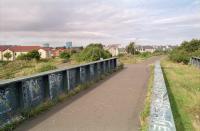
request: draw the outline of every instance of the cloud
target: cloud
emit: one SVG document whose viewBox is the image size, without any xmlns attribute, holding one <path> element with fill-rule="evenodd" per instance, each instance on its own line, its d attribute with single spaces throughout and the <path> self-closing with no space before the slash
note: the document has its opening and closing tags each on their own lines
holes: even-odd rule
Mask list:
<svg viewBox="0 0 200 131">
<path fill-rule="evenodd" d="M 107 43 L 112 42 L 125 43 L 137 39 L 139 43 L 160 43 L 167 43 L 165 42 L 176 43 L 185 40 L 195 38 L 193 37 L 200 38 L 200 20 L 199 9 L 200 5 L 198 0 L 191 1 L 189 0 L 178 0 L 170 3 L 168 0 L 148 0 L 150 1 L 142 0 L 120 0 L 116 1 L 112 0 L 58 0 L 60 1 L 54 0 L 1 0 L 0 9 L 0 43 L 16 43 L 18 42 L 23 43 L 40 42 L 38 43 L 47 42 L 54 42 L 58 41 L 58 43 L 72 40 L 80 44 L 92 41 L 101 41 Z"/>
</svg>

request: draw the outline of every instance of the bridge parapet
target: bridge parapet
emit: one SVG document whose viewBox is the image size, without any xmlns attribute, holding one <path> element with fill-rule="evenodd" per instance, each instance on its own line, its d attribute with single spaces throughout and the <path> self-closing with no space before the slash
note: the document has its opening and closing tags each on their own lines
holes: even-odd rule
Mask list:
<svg viewBox="0 0 200 131">
<path fill-rule="evenodd" d="M 200 68 L 200 58 L 198 57 L 191 57 L 190 61 L 190 65 L 191 64 L 195 66 Z"/>
<path fill-rule="evenodd" d="M 152 95 L 151 101 L 150 118 L 149 131 L 176 131 L 176 130 L 173 117 L 171 108 L 165 83 L 162 71 L 160 66 L 160 62 L 158 62 L 155 64 L 154 75 L 154 81 Z"/>
<path fill-rule="evenodd" d="M 97 61 L 68 68 L 59 69 L 45 72 L 34 75 L 13 79 L 5 80 L 0 80 L 0 127 L 16 118 L 16 116 L 21 116 L 20 114 L 22 110 L 30 109 L 35 107 L 47 100 L 53 100 L 57 98 L 61 93 L 67 93 L 72 90 L 77 86 L 97 79 L 102 75 L 109 72 L 114 70 L 117 66 L 117 57 L 108 59 Z"/>
</svg>

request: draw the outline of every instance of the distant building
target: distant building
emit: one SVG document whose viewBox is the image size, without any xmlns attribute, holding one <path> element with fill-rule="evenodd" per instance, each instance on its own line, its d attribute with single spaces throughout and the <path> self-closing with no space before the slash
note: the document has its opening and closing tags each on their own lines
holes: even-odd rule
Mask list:
<svg viewBox="0 0 200 131">
<path fill-rule="evenodd" d="M 147 52 L 151 52 L 152 53 L 157 50 L 160 51 L 168 51 L 173 49 L 177 47 L 178 46 L 166 45 L 167 46 L 160 45 L 148 46 L 150 45 L 144 46 L 138 45 L 140 46 L 136 46 L 136 51 L 139 51 L 140 53 Z"/>
<path fill-rule="evenodd" d="M 66 42 L 66 48 L 72 48 L 72 42 Z"/>
<path fill-rule="evenodd" d="M 67 49 L 64 47 L 57 47 L 53 49 L 52 50 L 52 56 L 54 57 L 58 57 L 62 51 L 63 52 Z"/>
<path fill-rule="evenodd" d="M 126 49 L 121 47 L 121 45 L 119 44 L 111 44 L 113 45 L 108 45 L 103 48 L 108 51 L 113 55 L 111 56 L 116 56 L 120 54 L 125 54 L 126 53 Z"/>
<path fill-rule="evenodd" d="M 49 43 L 46 43 L 42 45 L 44 46 L 42 47 L 49 48 Z"/>
<path fill-rule="evenodd" d="M 160 46 L 155 46 L 154 48 L 159 51 L 169 51 L 177 47 L 177 46 L 168 45 L 164 46 L 162 45 Z"/>
<path fill-rule="evenodd" d="M 52 50 L 52 56 L 54 57 L 58 57 L 60 54 L 61 53 L 65 51 L 70 52 L 68 53 L 73 52 L 79 52 L 84 49 L 82 48 L 84 47 L 73 47 L 69 48 L 63 47 L 57 47 L 53 49 Z"/>
<path fill-rule="evenodd" d="M 120 54 L 126 54 L 127 53 L 126 48 L 118 48 L 119 55 Z"/>
<path fill-rule="evenodd" d="M 118 49 L 120 45 L 118 44 L 114 44 L 106 46 L 105 45 L 104 49 L 109 51 L 112 55 L 113 56 L 117 56 L 119 54 L 119 50 Z"/>
<path fill-rule="evenodd" d="M 79 47 L 72 47 L 69 49 L 70 48 L 65 49 L 70 52 L 71 51 L 79 52 L 83 50 L 83 47 L 81 46 Z"/>
<path fill-rule="evenodd" d="M 40 54 L 42 56 L 40 57 L 44 59 L 52 57 L 51 56 L 51 48 L 47 48 L 38 46 L 1 46 L 0 49 L 0 60 L 5 61 L 7 61 L 7 58 L 4 57 L 4 54 L 8 52 L 11 54 L 11 59 L 10 57 L 9 61 L 12 61 L 16 59 L 19 55 L 28 53 L 29 52 L 33 50 L 37 50 Z"/>
<path fill-rule="evenodd" d="M 152 46 L 136 46 L 136 51 L 139 51 L 140 53 L 147 52 L 153 53 L 156 49 Z"/>
<path fill-rule="evenodd" d="M 3 58 L 3 52 L 10 47 L 12 46 L 5 45 L 1 45 L 0 48 L 0 59 L 2 62 Z"/>
</svg>

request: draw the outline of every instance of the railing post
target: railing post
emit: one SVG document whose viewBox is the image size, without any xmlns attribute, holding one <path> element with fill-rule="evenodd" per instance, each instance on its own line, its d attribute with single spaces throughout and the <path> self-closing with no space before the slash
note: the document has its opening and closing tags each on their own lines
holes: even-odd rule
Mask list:
<svg viewBox="0 0 200 131">
<path fill-rule="evenodd" d="M 70 74 L 69 70 L 66 71 L 67 75 L 67 89 L 69 92 L 71 87 L 70 86 Z"/>
</svg>

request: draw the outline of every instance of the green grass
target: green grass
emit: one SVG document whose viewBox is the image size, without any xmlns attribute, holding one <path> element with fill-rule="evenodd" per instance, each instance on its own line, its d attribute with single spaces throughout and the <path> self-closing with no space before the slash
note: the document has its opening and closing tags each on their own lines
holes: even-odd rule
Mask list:
<svg viewBox="0 0 200 131">
<path fill-rule="evenodd" d="M 200 129 L 200 69 L 198 69 L 194 67 L 186 65 L 174 63 L 166 59 L 161 62 L 161 63 L 166 83 L 168 91 L 169 97 L 174 118 L 177 131 L 199 131 Z"/>
<path fill-rule="evenodd" d="M 119 56 L 119 60 L 121 63 L 128 64 L 132 64 L 139 63 L 153 56 L 154 55 L 121 55 Z"/>
<path fill-rule="evenodd" d="M 7 62 L 0 65 L 0 79 L 8 79 L 17 77 L 30 75 L 36 73 L 42 72 L 55 69 L 57 68 L 56 66 L 63 63 L 61 59 L 50 59 L 48 60 L 43 60 L 37 61 L 33 60 L 29 61 L 22 60 L 18 60 L 10 62 Z"/>
<path fill-rule="evenodd" d="M 148 124 L 150 112 L 150 109 L 151 97 L 153 85 L 154 73 L 154 66 L 151 66 L 150 69 L 150 73 L 151 71 L 150 77 L 148 83 L 147 95 L 146 96 L 144 108 L 142 112 L 140 114 L 140 122 L 141 126 L 140 130 L 143 131 L 147 131 L 148 129 Z"/>
</svg>

